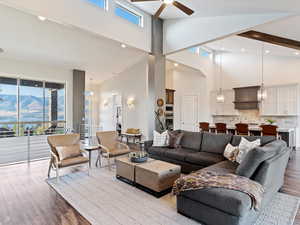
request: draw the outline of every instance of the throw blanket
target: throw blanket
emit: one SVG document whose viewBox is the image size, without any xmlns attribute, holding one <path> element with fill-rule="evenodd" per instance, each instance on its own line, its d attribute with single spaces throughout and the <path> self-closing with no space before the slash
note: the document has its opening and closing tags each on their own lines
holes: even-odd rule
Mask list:
<svg viewBox="0 0 300 225">
<path fill-rule="evenodd" d="M 215 172 L 209 171 L 197 171 L 181 178 L 177 179 L 174 184 L 172 192 L 174 195 L 178 195 L 181 192 L 189 190 L 194 190 L 208 188 L 224 188 L 233 190 L 240 191 L 247 194 L 251 199 L 252 203 L 252 207 L 256 210 L 260 207 L 264 190 L 261 184 L 258 183 L 245 177 L 238 176 L 233 174 L 219 174 Z"/>
</svg>

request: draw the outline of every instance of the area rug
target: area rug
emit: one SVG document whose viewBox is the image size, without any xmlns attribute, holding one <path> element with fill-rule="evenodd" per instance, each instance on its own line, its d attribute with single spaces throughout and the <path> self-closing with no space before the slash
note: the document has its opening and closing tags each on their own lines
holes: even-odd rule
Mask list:
<svg viewBox="0 0 300 225">
<path fill-rule="evenodd" d="M 158 199 L 144 192 L 118 180 L 114 176 L 114 172 L 107 169 L 95 169 L 90 172 L 90 176 L 83 172 L 78 172 L 66 175 L 61 177 L 59 183 L 53 178 L 46 180 L 51 187 L 58 193 L 84 217 L 93 225 L 201 225 L 201 224 L 177 213 L 176 208 L 176 198 L 170 194 Z M 273 199 L 269 207 L 265 208 L 255 225 L 292 225 L 299 207 L 299 198 L 285 194 L 278 193 Z"/>
</svg>

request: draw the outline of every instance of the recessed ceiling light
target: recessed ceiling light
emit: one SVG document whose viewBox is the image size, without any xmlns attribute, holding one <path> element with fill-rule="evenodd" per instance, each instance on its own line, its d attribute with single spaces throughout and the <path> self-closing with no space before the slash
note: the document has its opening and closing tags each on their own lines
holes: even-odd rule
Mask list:
<svg viewBox="0 0 300 225">
<path fill-rule="evenodd" d="M 126 48 L 127 46 L 125 44 L 121 44 L 122 49 L 123 48 Z"/>
<path fill-rule="evenodd" d="M 268 54 L 270 53 L 270 50 L 266 50 L 265 53 Z"/>
<path fill-rule="evenodd" d="M 38 16 L 38 19 L 42 21 L 45 21 L 46 19 L 46 17 L 40 16 Z"/>
<path fill-rule="evenodd" d="M 245 48 L 243 48 L 242 47 L 241 52 L 245 52 Z"/>
<path fill-rule="evenodd" d="M 4 51 L 1 47 L 0 49 L 0 53 L 3 53 Z"/>
<path fill-rule="evenodd" d="M 180 65 L 178 63 L 174 63 L 174 66 L 177 67 Z"/>
<path fill-rule="evenodd" d="M 298 55 L 299 55 L 299 52 L 296 52 L 293 54 Z"/>
</svg>

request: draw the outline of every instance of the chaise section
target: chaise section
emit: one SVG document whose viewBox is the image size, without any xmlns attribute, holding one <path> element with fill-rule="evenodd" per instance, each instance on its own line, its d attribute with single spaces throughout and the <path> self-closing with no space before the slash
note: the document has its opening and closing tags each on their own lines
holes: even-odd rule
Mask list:
<svg viewBox="0 0 300 225">
<path fill-rule="evenodd" d="M 252 203 L 251 202 L 251 198 L 246 194 L 238 191 L 221 188 L 208 188 L 206 189 L 186 191 L 182 192 L 180 195 L 186 198 L 191 199 L 198 202 L 226 213 L 236 216 L 241 216 L 247 213 L 251 208 Z"/>
</svg>

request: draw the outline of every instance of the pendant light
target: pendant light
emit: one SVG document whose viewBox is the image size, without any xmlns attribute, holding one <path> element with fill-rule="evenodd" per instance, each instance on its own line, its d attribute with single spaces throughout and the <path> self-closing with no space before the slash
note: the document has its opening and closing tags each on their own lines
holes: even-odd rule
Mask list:
<svg viewBox="0 0 300 225">
<path fill-rule="evenodd" d="M 258 99 L 259 101 L 263 101 L 266 100 L 267 96 L 267 92 L 265 88 L 264 81 L 264 53 L 265 55 L 264 48 L 264 43 L 262 43 L 261 54 L 261 86 L 259 90 L 258 91 Z"/>
<path fill-rule="evenodd" d="M 219 103 L 224 103 L 225 99 L 223 92 L 222 85 L 222 73 L 223 73 L 222 69 L 223 53 L 221 52 L 219 56 L 220 57 L 219 64 L 219 70 L 220 82 L 220 86 L 219 90 L 217 94 L 216 101 Z"/>
</svg>

